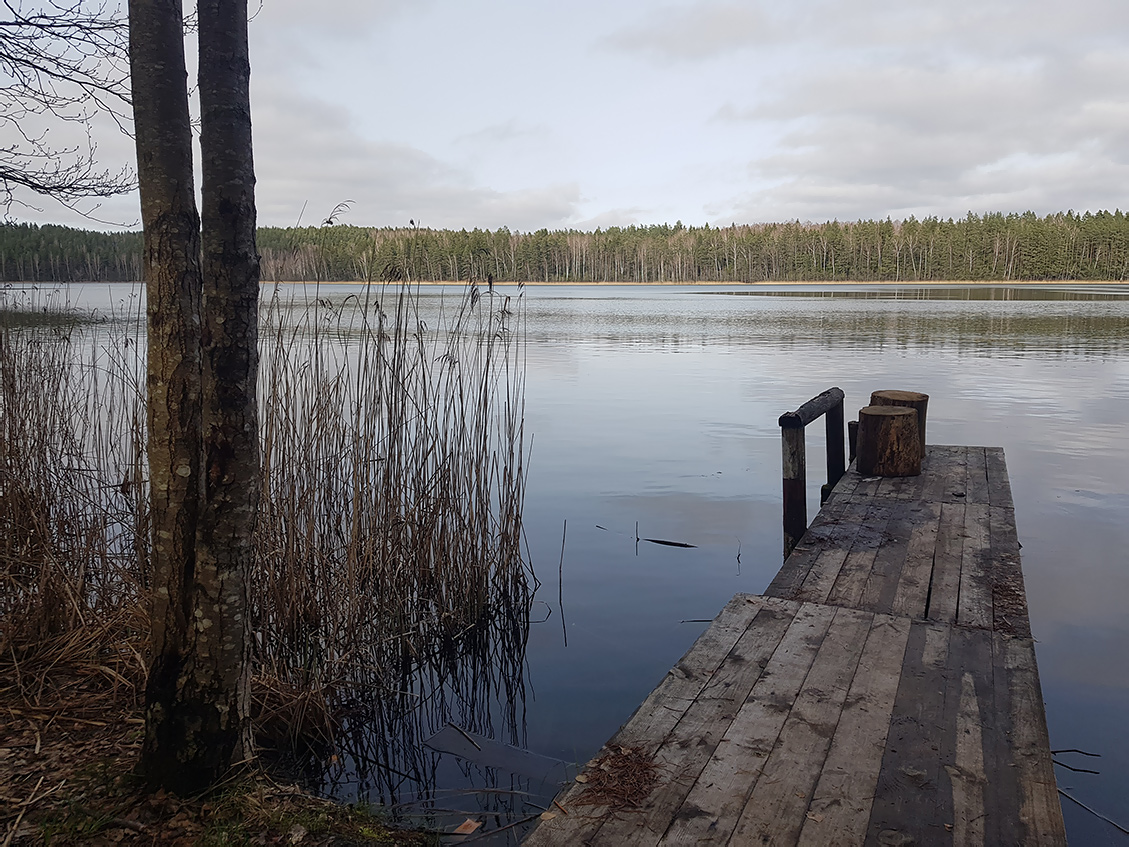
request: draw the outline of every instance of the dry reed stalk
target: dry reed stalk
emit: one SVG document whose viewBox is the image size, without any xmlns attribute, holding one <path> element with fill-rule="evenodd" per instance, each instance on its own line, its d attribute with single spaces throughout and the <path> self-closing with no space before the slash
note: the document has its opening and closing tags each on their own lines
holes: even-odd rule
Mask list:
<svg viewBox="0 0 1129 847">
<path fill-rule="evenodd" d="M 139 479 L 141 456 L 134 445 L 140 404 L 137 392 L 120 392 L 118 380 L 97 379 L 111 357 L 87 342 L 83 318 L 73 311 L 51 321 L 35 297 L 8 296 L 0 305 L 0 664 L 8 660 L 28 691 L 38 698 L 44 689 L 46 672 L 64 667 L 92 669 L 112 683 L 112 688 L 129 687 L 142 676 L 136 643 L 147 627 L 137 599 L 144 559 L 135 539 L 138 516 L 144 512 L 139 484 L 129 491 L 123 481 Z"/>
<path fill-rule="evenodd" d="M 264 738 L 317 750 L 333 742 L 362 769 L 377 760 L 425 782 L 432 766 L 420 742 L 449 719 L 487 733 L 498 716 L 510 740 L 518 740 L 524 652 L 534 579 L 520 553 L 524 469 L 522 313 L 515 302 L 470 287 L 463 298 L 428 311 L 417 290 L 406 284 L 372 286 L 341 301 L 283 302 L 276 291 L 266 307 L 260 336 L 264 478 L 251 600 L 257 647 L 254 690 Z M 78 322 L 29 326 L 24 311 L 0 301 L 0 325 L 0 676 L 33 702 L 66 695 L 55 686 L 62 668 L 71 678 L 104 679 L 106 689 L 136 697 L 143 687 L 147 597 L 148 529 L 140 302 L 106 335 Z M 382 792 L 401 776 L 374 775 Z"/>
<path fill-rule="evenodd" d="M 409 285 L 381 285 L 337 303 L 320 300 L 299 307 L 272 299 L 264 332 L 263 363 L 264 495 L 257 532 L 256 617 L 263 664 L 278 675 L 278 687 L 319 685 L 334 712 L 345 716 L 337 730 L 338 743 L 353 759 L 399 763 L 403 772 L 427 770 L 418 743 L 458 711 L 460 720 L 485 728 L 492 720 L 487 703 L 507 703 L 506 728 L 514 735 L 532 579 L 520 553 L 523 486 L 523 371 L 512 314 L 500 298 L 481 298 L 473 287 L 450 311 L 424 314 L 418 293 Z M 397 749 L 368 749 L 398 737 Z"/>
</svg>

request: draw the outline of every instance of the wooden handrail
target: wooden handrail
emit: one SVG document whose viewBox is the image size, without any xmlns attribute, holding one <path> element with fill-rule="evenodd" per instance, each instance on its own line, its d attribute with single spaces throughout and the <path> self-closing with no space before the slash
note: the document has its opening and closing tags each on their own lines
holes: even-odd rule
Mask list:
<svg viewBox="0 0 1129 847">
<path fill-rule="evenodd" d="M 807 529 L 805 426 L 821 416 L 825 417 L 827 445 L 827 484 L 822 488 L 821 502 L 826 500 L 834 486 L 845 472 L 846 464 L 844 445 L 844 391 L 834 386 L 808 401 L 794 411 L 781 415 L 778 422 L 781 428 L 782 442 L 782 455 L 784 558 L 788 557 Z"/>
</svg>

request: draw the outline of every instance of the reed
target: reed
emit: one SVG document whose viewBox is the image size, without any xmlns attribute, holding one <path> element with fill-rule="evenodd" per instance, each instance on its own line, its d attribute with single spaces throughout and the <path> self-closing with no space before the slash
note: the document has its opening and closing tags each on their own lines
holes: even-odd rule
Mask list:
<svg viewBox="0 0 1129 847">
<path fill-rule="evenodd" d="M 528 611 L 536 581 L 521 553 L 525 447 L 521 301 L 469 286 L 462 297 L 431 309 L 411 284 L 370 285 L 339 303 L 323 297 L 287 300 L 277 287 L 266 299 L 259 335 L 263 490 L 254 543 L 251 613 L 255 642 L 253 689 L 257 727 L 263 744 L 345 754 L 362 770 L 369 754 L 400 764 L 394 770 L 424 778 L 430 766 L 418 745 L 424 734 L 449 719 L 488 732 L 499 719 L 507 735 L 517 741 Z M 46 683 L 63 672 L 99 676 L 134 700 L 143 691 L 148 599 L 148 535 L 144 445 L 144 367 L 139 315 L 120 317 L 113 332 L 77 321 L 46 327 L 19 319 L 30 310 L 4 301 L 0 340 L 0 678 L 21 697 L 43 697 Z"/>
</svg>

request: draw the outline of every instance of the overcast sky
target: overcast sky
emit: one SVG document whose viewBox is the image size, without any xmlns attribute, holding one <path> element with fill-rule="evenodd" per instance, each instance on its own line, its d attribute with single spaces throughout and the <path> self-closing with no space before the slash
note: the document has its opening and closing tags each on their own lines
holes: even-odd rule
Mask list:
<svg viewBox="0 0 1129 847">
<path fill-rule="evenodd" d="M 354 201 L 343 223 L 404 226 L 411 218 L 429 227 L 531 229 L 684 222 L 688 224 L 874 218 L 1018 211 L 1098 210 L 1129 206 L 1129 3 L 1124 0 L 751 0 L 747 2 L 612 0 L 265 0 L 251 24 L 253 116 L 260 224 L 317 224 L 342 200 Z M 107 165 L 129 160 L 131 140 L 110 129 L 97 138 Z M 91 224 L 56 206 L 41 203 L 42 211 L 12 208 L 16 219 Z M 133 224 L 138 217 L 136 197 L 104 202 L 97 217 Z"/>
</svg>

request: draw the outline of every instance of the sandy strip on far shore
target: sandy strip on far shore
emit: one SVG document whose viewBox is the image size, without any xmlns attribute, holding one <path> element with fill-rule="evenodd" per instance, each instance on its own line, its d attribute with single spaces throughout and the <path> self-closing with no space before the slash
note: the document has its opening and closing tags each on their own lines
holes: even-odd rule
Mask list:
<svg viewBox="0 0 1129 847">
<path fill-rule="evenodd" d="M 587 281 L 550 282 L 540 281 L 510 282 L 495 281 L 493 285 L 502 289 L 522 286 L 553 287 L 570 286 L 703 287 L 728 286 L 755 286 L 766 287 L 789 286 L 862 286 L 885 285 L 893 286 L 972 287 L 989 287 L 1129 285 L 1129 280 L 1007 280 L 973 281 L 951 280 L 929 281 L 902 280 L 898 281 L 882 280 L 868 281 L 852 280 L 814 281 L 758 281 L 752 282 L 734 281 L 664 282 L 610 281 L 597 282 Z M 399 282 L 363 281 L 262 281 L 262 285 L 363 285 L 398 286 Z M 411 284 L 456 286 L 467 285 L 467 281 L 421 281 Z M 473 282 L 479 286 L 487 285 L 485 281 L 479 280 Z"/>
</svg>

